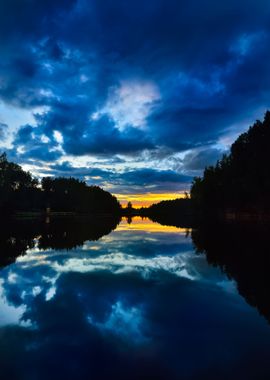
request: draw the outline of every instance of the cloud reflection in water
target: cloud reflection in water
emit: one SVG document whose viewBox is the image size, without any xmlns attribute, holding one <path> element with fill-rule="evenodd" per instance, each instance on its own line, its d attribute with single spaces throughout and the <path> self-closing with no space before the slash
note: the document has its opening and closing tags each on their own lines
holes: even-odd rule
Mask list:
<svg viewBox="0 0 270 380">
<path fill-rule="evenodd" d="M 72 250 L 38 249 L 38 242 L 14 263 L 1 270 L 2 297 L 0 301 L 0 311 L 6 315 L 1 320 L 0 360 L 3 376 L 8 377 L 13 370 L 15 379 L 20 379 L 20 368 L 24 369 L 25 376 L 41 379 L 75 379 L 79 368 L 82 379 L 88 378 L 90 372 L 96 379 L 112 377 L 120 379 L 136 379 L 145 377 L 159 379 L 179 379 L 179 373 L 198 380 L 207 368 L 213 368 L 219 372 L 226 365 L 226 372 L 218 378 L 223 379 L 232 374 L 233 368 L 232 364 L 236 359 L 241 362 L 239 351 L 244 359 L 250 358 L 250 350 L 257 350 L 262 346 L 267 348 L 270 335 L 263 320 L 259 319 L 255 310 L 249 307 L 238 294 L 234 285 L 219 269 L 209 266 L 204 256 L 195 254 L 190 237 L 185 230 L 172 229 L 145 221 L 137 220 L 132 228 L 125 220 L 115 231 L 97 241 L 88 241 Z M 16 367 L 14 368 L 11 353 L 13 349 L 16 357 Z M 243 345 L 243 336 L 249 331 L 246 341 L 247 350 Z"/>
</svg>

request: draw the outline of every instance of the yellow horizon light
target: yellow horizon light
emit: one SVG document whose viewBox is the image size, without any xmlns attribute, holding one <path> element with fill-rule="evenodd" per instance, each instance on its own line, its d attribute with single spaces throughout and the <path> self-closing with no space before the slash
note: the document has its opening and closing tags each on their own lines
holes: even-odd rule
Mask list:
<svg viewBox="0 0 270 380">
<path fill-rule="evenodd" d="M 121 204 L 122 206 L 126 206 L 129 201 L 131 202 L 134 208 L 147 207 L 153 204 L 153 203 L 157 203 L 164 200 L 172 200 L 181 198 L 185 198 L 185 194 L 184 192 L 178 193 L 155 193 L 133 194 L 114 194 L 117 198 Z"/>
</svg>

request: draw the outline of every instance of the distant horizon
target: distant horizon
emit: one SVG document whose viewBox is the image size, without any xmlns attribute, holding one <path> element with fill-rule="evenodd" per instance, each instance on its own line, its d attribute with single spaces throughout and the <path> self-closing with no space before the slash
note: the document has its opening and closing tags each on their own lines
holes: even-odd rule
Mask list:
<svg viewBox="0 0 270 380">
<path fill-rule="evenodd" d="M 177 193 L 154 193 L 132 194 L 117 194 L 113 193 L 114 196 L 116 196 L 122 206 L 122 207 L 126 207 L 128 202 L 131 202 L 134 209 L 135 208 L 148 207 L 155 203 L 162 202 L 160 201 L 173 200 L 179 198 L 184 198 L 185 196 L 185 192 Z"/>
</svg>

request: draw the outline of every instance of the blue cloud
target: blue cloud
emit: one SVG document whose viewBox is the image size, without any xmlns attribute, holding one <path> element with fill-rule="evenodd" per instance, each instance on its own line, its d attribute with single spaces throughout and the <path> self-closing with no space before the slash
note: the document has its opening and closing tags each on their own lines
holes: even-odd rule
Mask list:
<svg viewBox="0 0 270 380">
<path fill-rule="evenodd" d="M 120 0 L 112 1 L 58 0 L 26 1 L 12 0 L 0 5 L 0 102 L 35 112 L 36 125 L 22 126 L 14 138 L 11 152 L 21 163 L 31 160 L 52 162 L 61 157 L 89 155 L 113 160 L 114 156 L 124 155 L 134 162 L 147 150 L 148 156 L 179 153 L 210 149 L 223 137 L 231 133 L 234 125 L 238 133 L 245 126 L 237 127 L 243 120 L 250 123 L 261 115 L 269 105 L 270 85 L 269 66 L 270 62 L 269 43 L 270 38 L 269 21 L 270 5 L 268 1 L 252 2 L 230 0 L 223 4 L 208 0 L 200 4 L 194 0 L 184 5 L 175 0 L 125 1 Z M 55 141 L 56 130 L 62 137 L 62 142 Z M 146 166 L 156 168 L 156 161 L 149 161 Z M 0 115 L 0 123 L 6 122 Z"/>
<path fill-rule="evenodd" d="M 191 178 L 188 176 L 180 174 L 170 170 L 162 170 L 162 171 L 151 169 L 139 169 L 137 170 L 131 171 L 121 174 L 120 178 L 126 182 L 131 185 L 139 185 L 143 186 L 166 182 L 171 183 L 178 183 L 189 182 Z"/>
<path fill-rule="evenodd" d="M 102 169 L 93 166 L 81 167 L 72 166 L 69 162 L 62 162 L 64 163 L 50 165 L 48 169 L 41 168 L 42 173 L 47 175 L 54 176 L 69 177 L 71 176 L 79 178 L 86 181 L 90 185 L 98 185 L 102 187 L 106 187 L 107 183 L 110 183 L 110 190 L 116 193 L 133 193 L 135 192 L 142 193 L 147 190 L 151 192 L 172 191 L 181 191 L 186 189 L 193 178 L 188 175 L 180 174 L 172 170 L 142 169 L 131 170 L 127 169 L 121 172 L 110 169 Z"/>
</svg>

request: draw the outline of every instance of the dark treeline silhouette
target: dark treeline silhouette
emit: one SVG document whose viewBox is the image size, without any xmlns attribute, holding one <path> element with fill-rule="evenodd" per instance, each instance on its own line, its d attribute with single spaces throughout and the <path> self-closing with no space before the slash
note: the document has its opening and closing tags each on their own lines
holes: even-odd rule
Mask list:
<svg viewBox="0 0 270 380">
<path fill-rule="evenodd" d="M 97 186 L 89 186 L 84 182 L 74 178 L 64 178 L 60 177 L 56 178 L 48 177 L 42 179 L 40 183 L 28 172 L 26 172 L 18 165 L 7 160 L 6 153 L 0 156 L 0 212 L 7 214 L 20 211 L 44 211 L 49 208 L 53 211 L 58 212 L 97 213 L 104 213 L 115 214 L 120 213 L 120 204 L 114 196 Z"/>
<path fill-rule="evenodd" d="M 97 186 L 87 186 L 85 182 L 79 180 L 74 178 L 47 178 L 42 178 L 42 188 L 46 202 L 54 211 L 70 211 L 82 213 L 119 213 L 120 209 L 120 205 L 116 198 L 108 192 Z"/>
<path fill-rule="evenodd" d="M 257 308 L 260 313 L 270 322 L 270 303 L 269 299 L 270 281 L 269 271 L 270 263 L 270 259 L 269 250 L 270 244 L 269 225 L 238 223 L 216 223 L 202 224 L 196 229 L 192 229 L 192 239 L 198 253 L 205 253 L 209 264 L 220 267 L 222 271 L 228 275 L 228 278 L 235 280 L 239 292 L 249 304 Z"/>
<path fill-rule="evenodd" d="M 36 244 L 39 249 L 44 250 L 50 249 L 63 250 L 69 250 L 83 245 L 86 240 L 94 241 L 98 240 L 103 236 L 108 234 L 115 229 L 120 221 L 120 217 L 117 216 L 113 217 L 77 217 L 53 218 L 49 220 L 27 218 L 23 220 L 17 219 L 10 219 L 0 222 L 1 233 L 0 238 L 0 268 L 14 262 L 18 256 L 25 254 L 28 249 L 33 248 Z"/>
<path fill-rule="evenodd" d="M 8 161 L 5 153 L 0 156 L 0 209 L 1 213 L 5 212 L 8 213 L 14 210 L 19 209 L 24 209 L 35 208 L 37 204 L 41 202 L 40 191 L 37 186 L 38 186 L 38 181 L 32 177 L 30 173 L 23 171 L 21 167 L 14 163 Z"/>
<path fill-rule="evenodd" d="M 232 145 L 229 154 L 225 155 L 213 166 L 206 167 L 203 176 L 194 178 L 191 189 L 190 196 L 185 199 L 178 199 L 170 201 L 163 201 L 148 208 L 137 211 L 138 214 L 148 216 L 153 220 L 162 224 L 166 224 L 178 226 L 185 225 L 194 225 L 199 223 L 204 219 L 216 217 L 223 219 L 248 220 L 270 220 L 270 158 L 269 154 L 270 150 L 270 113 L 268 110 L 263 121 L 257 121 L 247 132 L 240 135 Z"/>
<path fill-rule="evenodd" d="M 205 169 L 204 174 L 202 178 L 198 177 L 194 179 L 191 190 L 191 197 L 196 209 L 201 210 L 203 214 L 211 212 L 223 214 L 230 211 L 234 212 L 248 212 L 252 214 L 270 215 L 270 158 L 269 154 L 270 150 L 270 113 L 268 110 L 263 121 L 258 121 L 245 133 L 241 134 L 235 142 L 231 145 L 230 153 L 217 162 L 215 166 L 210 166 Z"/>
<path fill-rule="evenodd" d="M 181 198 L 173 200 L 163 201 L 153 205 L 146 209 L 141 209 L 141 215 L 145 215 L 149 217 L 154 221 L 166 225 L 173 225 L 178 227 L 185 226 L 189 226 L 193 224 L 194 220 L 194 213 L 192 209 L 192 204 L 190 199 L 188 197 L 184 198 Z"/>
</svg>

